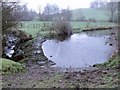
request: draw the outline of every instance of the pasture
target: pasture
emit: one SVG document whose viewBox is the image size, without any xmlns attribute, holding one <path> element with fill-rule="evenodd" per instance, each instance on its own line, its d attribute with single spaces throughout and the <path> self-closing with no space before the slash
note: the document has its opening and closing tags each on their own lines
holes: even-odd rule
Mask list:
<svg viewBox="0 0 120 90">
<path fill-rule="evenodd" d="M 23 21 L 18 25 L 18 29 L 22 30 L 28 33 L 29 34 L 34 35 L 32 36 L 36 36 L 37 33 L 41 33 L 39 34 L 44 35 L 48 34 L 48 32 L 50 32 L 47 28 L 45 31 L 46 26 L 51 26 L 52 22 L 53 21 L 49 22 L 51 21 Z M 105 22 L 70 22 L 71 25 L 73 29 L 74 34 L 75 33 L 80 32 L 84 29 L 87 29 L 97 27 L 107 27 L 117 25 L 115 23 Z"/>
<path fill-rule="evenodd" d="M 72 20 L 76 20 L 77 19 L 81 16 L 81 17 L 84 16 L 86 20 L 93 19 L 98 21 L 101 20 L 105 20 L 109 21 L 110 17 L 110 11 L 109 10 L 101 9 L 87 8 L 82 8 L 78 9 L 72 10 Z"/>
</svg>

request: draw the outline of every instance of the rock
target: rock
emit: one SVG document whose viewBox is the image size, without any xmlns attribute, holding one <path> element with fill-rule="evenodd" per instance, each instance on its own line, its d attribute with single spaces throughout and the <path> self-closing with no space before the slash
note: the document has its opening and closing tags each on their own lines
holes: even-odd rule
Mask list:
<svg viewBox="0 0 120 90">
<path fill-rule="evenodd" d="M 11 30 L 10 33 L 7 34 L 3 36 L 3 40 L 2 38 L 3 44 L 2 45 L 3 49 L 3 53 L 2 57 L 11 59 L 12 60 L 16 61 L 20 60 L 24 57 L 24 53 L 21 48 L 20 44 L 27 41 L 32 39 L 32 35 L 29 35 L 23 31 L 19 30 Z"/>
<path fill-rule="evenodd" d="M 65 79 L 70 79 L 70 76 L 66 76 Z"/>
<path fill-rule="evenodd" d="M 57 64 L 56 63 L 50 60 L 48 60 L 46 64 L 50 66 Z"/>
<path fill-rule="evenodd" d="M 12 56 L 13 60 L 17 61 L 21 60 L 24 56 L 24 52 L 23 51 L 18 49 L 18 50 L 15 51 L 15 54 L 14 52 Z"/>
<path fill-rule="evenodd" d="M 113 44 L 108 44 L 111 46 L 113 46 Z"/>
<path fill-rule="evenodd" d="M 8 84 L 8 86 L 11 86 L 11 84 Z"/>
<path fill-rule="evenodd" d="M 115 33 L 111 33 L 111 35 L 115 35 Z"/>
<path fill-rule="evenodd" d="M 41 65 L 39 66 L 44 66 L 46 63 L 46 61 L 37 61 L 37 64 Z"/>
<path fill-rule="evenodd" d="M 94 64 L 93 67 L 96 67 L 98 65 Z"/>
<path fill-rule="evenodd" d="M 62 80 L 58 80 L 59 83 L 62 83 Z"/>
<path fill-rule="evenodd" d="M 106 71 L 102 71 L 103 74 L 108 74 L 108 72 Z"/>
</svg>

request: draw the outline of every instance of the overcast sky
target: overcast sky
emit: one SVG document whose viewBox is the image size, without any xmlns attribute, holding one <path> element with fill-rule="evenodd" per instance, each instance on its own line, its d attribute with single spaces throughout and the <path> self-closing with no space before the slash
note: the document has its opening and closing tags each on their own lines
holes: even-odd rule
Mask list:
<svg viewBox="0 0 120 90">
<path fill-rule="evenodd" d="M 90 1 L 94 1 L 92 0 L 20 0 L 23 2 L 29 4 L 27 5 L 29 9 L 33 9 L 37 11 L 38 11 L 38 7 L 42 6 L 40 7 L 43 9 L 47 3 L 53 4 L 57 4 L 60 8 L 67 8 L 69 5 L 70 9 L 83 8 L 89 8 L 90 4 Z"/>
</svg>

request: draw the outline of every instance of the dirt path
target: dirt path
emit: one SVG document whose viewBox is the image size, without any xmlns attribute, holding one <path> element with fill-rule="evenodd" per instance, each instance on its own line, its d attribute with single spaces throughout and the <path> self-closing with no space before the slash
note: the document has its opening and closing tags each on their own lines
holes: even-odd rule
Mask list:
<svg viewBox="0 0 120 90">
<path fill-rule="evenodd" d="M 117 85 L 118 78 L 117 69 L 103 68 L 98 68 L 92 67 L 88 69 L 89 68 L 83 69 L 78 69 L 72 68 L 66 69 L 55 67 L 41 67 L 37 65 L 33 65 L 32 67 L 28 67 L 28 69 L 24 72 L 11 75 L 7 75 L 3 76 L 3 88 L 52 88 L 50 87 L 57 88 L 65 88 L 69 87 L 70 88 L 87 87 L 91 88 L 94 87 L 101 87 L 105 88 L 106 87 L 108 88 L 117 87 L 118 83 Z"/>
</svg>

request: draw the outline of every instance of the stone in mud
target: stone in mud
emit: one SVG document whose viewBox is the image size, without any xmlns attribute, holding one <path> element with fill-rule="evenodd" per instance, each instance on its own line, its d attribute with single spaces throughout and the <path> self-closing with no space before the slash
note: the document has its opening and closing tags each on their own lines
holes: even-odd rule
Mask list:
<svg viewBox="0 0 120 90">
<path fill-rule="evenodd" d="M 44 66 L 46 63 L 46 61 L 37 61 L 37 64 L 41 65 L 39 66 Z"/>
<path fill-rule="evenodd" d="M 54 62 L 50 60 L 45 60 L 47 61 L 37 61 L 37 65 L 38 64 L 41 66 L 51 66 L 57 64 L 55 63 Z"/>
<path fill-rule="evenodd" d="M 66 76 L 65 79 L 70 79 L 70 76 Z"/>
<path fill-rule="evenodd" d="M 103 74 L 108 74 L 108 72 L 106 71 L 102 71 Z"/>
<path fill-rule="evenodd" d="M 13 53 L 12 57 L 14 61 L 17 61 L 22 59 L 23 57 L 24 59 L 24 52 L 23 51 L 18 49 L 15 53 Z"/>
<path fill-rule="evenodd" d="M 56 63 L 50 60 L 48 60 L 47 63 L 47 65 L 52 66 L 52 65 L 56 65 Z"/>
<path fill-rule="evenodd" d="M 111 33 L 111 35 L 115 35 L 115 33 Z"/>
</svg>

